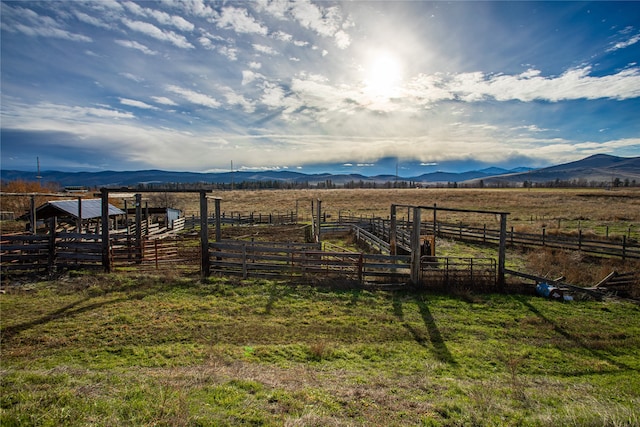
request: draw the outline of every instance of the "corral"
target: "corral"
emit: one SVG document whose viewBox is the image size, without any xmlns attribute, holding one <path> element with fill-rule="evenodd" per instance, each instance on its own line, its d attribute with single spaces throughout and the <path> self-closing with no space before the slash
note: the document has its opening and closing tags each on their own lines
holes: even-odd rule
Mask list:
<svg viewBox="0 0 640 427">
<path fill-rule="evenodd" d="M 227 214 L 221 210 L 222 200 L 203 190 L 179 192 L 199 195 L 199 216 L 174 218 L 161 228 L 150 220 L 148 214 L 143 215 L 141 191 L 125 189 L 101 189 L 102 206 L 108 206 L 110 198 L 126 196 L 134 199 L 136 208 L 128 210 L 125 198 L 125 216 L 130 211 L 136 217 L 123 221 L 124 228 L 109 220 L 111 210 L 102 208 L 100 226 L 92 233 L 55 231 L 55 221 L 49 224 L 47 234 L 2 235 L 2 272 L 32 271 L 51 274 L 61 270 L 91 267 L 111 271 L 115 269 L 168 268 L 196 271 L 204 278 L 212 274 L 276 278 L 300 281 L 340 280 L 356 284 L 390 284 L 407 283 L 417 286 L 444 288 L 457 286 L 494 289 L 505 289 L 505 275 L 555 282 L 563 280 L 520 272 L 506 266 L 506 247 L 539 247 L 578 251 L 590 255 L 629 259 L 640 259 L 640 248 L 634 239 L 587 239 L 581 230 L 575 238 L 547 234 L 543 227 L 541 234 L 521 233 L 507 227 L 508 212 L 403 204 L 391 204 L 388 217 L 365 217 L 339 212 L 337 219 L 326 213 L 320 199 L 311 200 L 310 221 L 302 223 L 297 200 L 294 211 L 273 213 Z M 442 239 L 476 243 L 495 249 L 480 256 L 456 256 L 438 253 L 438 242 Z M 478 227 L 461 221 L 454 224 L 440 218 L 445 213 L 494 217 L 499 221 L 498 228 Z M 269 239 L 257 238 L 250 232 L 232 233 L 230 225 L 255 225 L 269 224 L 269 228 L 282 227 Z M 324 236 L 339 233 L 358 244 L 359 248 L 349 248 L 323 243 Z M 301 231 L 298 240 L 290 238 L 296 230 Z M 209 214 L 209 204 L 214 204 L 214 213 Z M 422 212 L 430 213 L 426 219 Z"/>
</svg>

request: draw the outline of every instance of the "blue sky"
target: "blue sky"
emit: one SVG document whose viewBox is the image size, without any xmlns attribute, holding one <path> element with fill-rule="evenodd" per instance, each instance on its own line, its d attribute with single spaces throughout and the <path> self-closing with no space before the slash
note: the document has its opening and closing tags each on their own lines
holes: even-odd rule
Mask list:
<svg viewBox="0 0 640 427">
<path fill-rule="evenodd" d="M 440 171 L 459 171 L 488 167 L 540 167 L 604 153 L 627 157 L 640 156 L 640 2 L 545 2 L 295 1 L 211 2 L 199 0 L 144 2 L 97 0 L 93 1 L 1 2 L 1 168 L 34 171 L 38 157 L 43 170 L 122 170 L 157 169 L 200 172 L 234 170 L 278 169 L 305 172 L 395 173 L 395 164 L 403 175 Z"/>
</svg>

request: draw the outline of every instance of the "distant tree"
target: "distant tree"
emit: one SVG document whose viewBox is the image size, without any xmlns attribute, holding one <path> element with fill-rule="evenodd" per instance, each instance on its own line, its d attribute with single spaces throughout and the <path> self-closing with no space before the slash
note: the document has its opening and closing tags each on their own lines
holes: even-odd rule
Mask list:
<svg viewBox="0 0 640 427">
<path fill-rule="evenodd" d="M 59 184 L 47 182 L 43 184 L 37 181 L 13 180 L 15 181 L 2 182 L 0 186 L 1 191 L 7 193 L 31 193 L 36 195 L 34 199 L 36 207 L 46 202 L 48 198 L 45 196 L 37 196 L 38 193 L 53 193 L 59 191 Z M 17 217 L 29 211 L 31 203 L 31 197 L 27 195 L 25 196 L 13 196 L 7 195 L 2 197 L 2 211 L 11 211 L 15 213 Z"/>
</svg>

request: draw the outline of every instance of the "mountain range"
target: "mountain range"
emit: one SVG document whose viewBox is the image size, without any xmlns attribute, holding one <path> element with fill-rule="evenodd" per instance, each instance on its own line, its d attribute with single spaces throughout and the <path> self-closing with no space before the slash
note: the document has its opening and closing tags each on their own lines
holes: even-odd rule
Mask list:
<svg viewBox="0 0 640 427">
<path fill-rule="evenodd" d="M 204 183 L 227 184 L 245 182 L 263 182 L 268 181 L 284 183 L 316 185 L 330 181 L 334 185 L 342 185 L 350 183 L 380 184 L 398 181 L 407 181 L 419 185 L 437 185 L 455 183 L 467 185 L 516 186 L 526 182 L 541 184 L 558 181 L 588 185 L 595 183 L 611 183 L 616 180 L 640 183 L 640 157 L 628 158 L 602 154 L 597 154 L 581 160 L 540 169 L 520 168 L 509 170 L 494 167 L 473 171 L 459 173 L 439 171 L 410 177 L 390 175 L 332 174 L 328 173 L 308 174 L 291 171 L 265 171 L 253 172 L 239 171 L 216 173 L 179 172 L 156 170 L 127 171 L 76 172 L 44 171 L 40 173 L 42 182 L 55 182 L 61 186 L 112 187 L 135 186 L 141 184 L 193 183 Z M 3 181 L 23 180 L 32 181 L 36 179 L 36 174 L 32 171 L 1 170 L 0 177 Z"/>
</svg>

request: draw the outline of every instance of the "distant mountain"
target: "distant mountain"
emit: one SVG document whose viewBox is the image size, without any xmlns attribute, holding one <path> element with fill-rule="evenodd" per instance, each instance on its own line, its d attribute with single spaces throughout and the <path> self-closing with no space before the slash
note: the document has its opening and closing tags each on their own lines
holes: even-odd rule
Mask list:
<svg viewBox="0 0 640 427">
<path fill-rule="evenodd" d="M 615 179 L 640 182 L 640 157 L 626 158 L 600 154 L 577 161 L 540 169 L 520 168 L 509 170 L 493 167 L 480 170 L 457 173 L 441 171 L 410 177 L 397 177 L 393 175 L 366 176 L 359 174 L 332 174 L 328 173 L 308 174 L 291 171 L 260 171 L 256 172 L 242 171 L 215 173 L 203 173 L 154 170 L 129 171 L 73 172 L 45 171 L 41 172 L 42 182 L 54 182 L 62 186 L 111 187 L 135 186 L 139 184 L 199 183 L 214 184 L 226 184 L 246 182 L 270 182 L 317 185 L 330 182 L 333 186 L 353 183 L 382 184 L 399 180 L 426 185 L 453 183 L 463 183 L 471 185 L 478 185 L 481 179 L 484 185 L 518 185 L 526 181 L 536 183 L 544 183 L 557 180 L 568 182 L 579 180 L 584 183 L 599 182 L 610 182 Z M 0 170 L 0 178 L 4 181 L 22 180 L 31 181 L 35 179 L 35 172 Z"/>
<path fill-rule="evenodd" d="M 503 183 L 508 184 L 522 183 L 526 181 L 534 183 L 563 182 L 580 182 L 587 184 L 594 182 L 612 182 L 616 179 L 622 181 L 626 180 L 640 182 L 640 157 L 626 158 L 603 154 L 596 154 L 581 160 L 539 169 L 534 169 L 527 171 L 482 178 L 484 184 L 494 185 Z M 473 179 L 465 183 L 476 184 L 479 180 Z"/>
</svg>

